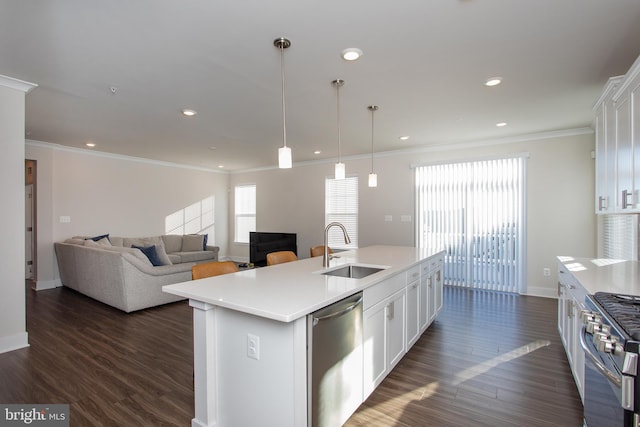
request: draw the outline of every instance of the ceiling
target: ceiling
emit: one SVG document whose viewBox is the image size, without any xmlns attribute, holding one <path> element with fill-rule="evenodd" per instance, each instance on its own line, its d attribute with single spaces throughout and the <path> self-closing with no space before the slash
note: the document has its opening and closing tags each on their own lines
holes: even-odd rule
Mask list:
<svg viewBox="0 0 640 427">
<path fill-rule="evenodd" d="M 134 0 L 0 0 L 0 74 L 39 84 L 26 97 L 26 139 L 82 148 L 90 141 L 97 145 L 92 150 L 230 171 L 277 166 L 277 148 L 282 145 L 281 81 L 280 52 L 272 41 L 285 36 L 293 44 L 285 52 L 287 145 L 292 148 L 294 163 L 338 157 L 337 96 L 331 80 L 345 79 L 340 95 L 342 157 L 366 155 L 371 151 L 371 114 L 366 107 L 375 103 L 375 152 L 498 139 L 585 127 L 591 125 L 592 107 L 608 77 L 625 73 L 640 53 L 640 0 L 323 0 Z M 365 54 L 355 62 L 344 61 L 339 54 L 348 47 L 359 47 Z M 490 89 L 482 84 L 491 76 L 503 76 L 503 83 Z M 198 111 L 194 118 L 181 115 L 183 107 Z"/>
</svg>

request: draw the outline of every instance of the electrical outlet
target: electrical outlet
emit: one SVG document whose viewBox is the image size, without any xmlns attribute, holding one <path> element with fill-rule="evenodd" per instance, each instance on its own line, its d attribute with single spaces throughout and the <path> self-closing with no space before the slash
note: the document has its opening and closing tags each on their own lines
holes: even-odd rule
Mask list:
<svg viewBox="0 0 640 427">
<path fill-rule="evenodd" d="M 257 360 L 261 359 L 260 358 L 260 339 L 257 335 L 249 334 L 247 336 L 247 357 Z"/>
<path fill-rule="evenodd" d="M 543 275 L 545 276 L 549 276 L 551 275 L 551 271 L 550 268 L 543 268 Z"/>
</svg>

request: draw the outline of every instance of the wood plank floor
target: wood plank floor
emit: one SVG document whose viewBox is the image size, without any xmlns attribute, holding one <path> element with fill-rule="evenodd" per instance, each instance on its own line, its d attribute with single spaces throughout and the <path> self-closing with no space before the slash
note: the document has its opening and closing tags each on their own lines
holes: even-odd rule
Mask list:
<svg viewBox="0 0 640 427">
<path fill-rule="evenodd" d="M 346 426 L 580 426 L 582 409 L 556 329 L 556 300 L 446 287 L 445 306 L 441 315 L 381 385 L 348 421 Z M 27 290 L 27 326 L 31 347 L 0 355 L 0 403 L 70 403 L 72 426 L 189 426 L 194 412 L 192 381 L 192 320 L 190 306 L 182 302 L 126 314 L 64 288 L 37 292 Z"/>
</svg>

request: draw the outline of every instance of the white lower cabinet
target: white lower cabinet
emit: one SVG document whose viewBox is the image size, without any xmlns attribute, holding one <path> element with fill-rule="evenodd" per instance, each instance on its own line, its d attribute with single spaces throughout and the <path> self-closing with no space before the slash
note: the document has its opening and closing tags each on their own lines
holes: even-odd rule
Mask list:
<svg viewBox="0 0 640 427">
<path fill-rule="evenodd" d="M 406 303 L 407 303 L 406 312 L 406 345 L 408 349 L 416 342 L 422 332 L 420 315 L 422 308 L 422 293 L 420 285 L 420 266 L 417 266 L 407 271 Z"/>
<path fill-rule="evenodd" d="M 405 304 L 405 289 L 403 288 L 370 308 L 364 311 L 363 325 L 364 383 L 364 397 L 369 396 L 405 353 L 404 326 Z"/>
<path fill-rule="evenodd" d="M 558 330 L 562 340 L 570 367 L 578 390 L 581 397 L 583 400 L 585 367 L 584 354 L 580 342 L 580 335 L 583 324 L 581 318 L 581 313 L 584 308 L 584 301 L 587 294 L 586 290 L 561 263 L 558 272 Z"/>
<path fill-rule="evenodd" d="M 442 306 L 442 257 L 440 253 L 435 257 L 430 258 L 395 276 L 364 290 L 363 335 L 363 382 L 363 400 L 367 398 L 419 338 L 436 316 Z M 425 271 L 429 273 L 427 277 L 422 277 Z"/>
</svg>

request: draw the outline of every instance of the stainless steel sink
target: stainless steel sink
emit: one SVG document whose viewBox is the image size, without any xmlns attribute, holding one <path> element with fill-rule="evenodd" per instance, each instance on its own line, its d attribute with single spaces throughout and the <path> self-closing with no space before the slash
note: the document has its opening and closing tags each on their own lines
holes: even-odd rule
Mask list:
<svg viewBox="0 0 640 427">
<path fill-rule="evenodd" d="M 363 278 L 380 271 L 384 270 L 384 268 L 367 266 L 355 265 L 345 265 L 345 266 L 324 272 L 320 274 L 326 275 L 349 278 L 358 279 Z"/>
</svg>

